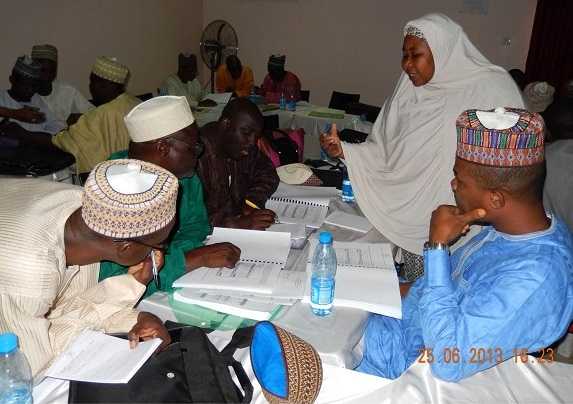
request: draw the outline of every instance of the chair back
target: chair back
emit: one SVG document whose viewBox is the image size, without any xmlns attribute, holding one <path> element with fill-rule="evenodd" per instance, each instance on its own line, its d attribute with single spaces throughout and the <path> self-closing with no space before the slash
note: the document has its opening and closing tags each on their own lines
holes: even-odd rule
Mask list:
<svg viewBox="0 0 573 404">
<path fill-rule="evenodd" d="M 333 91 L 331 97 L 328 108 L 342 110 L 346 111 L 347 106 L 352 103 L 357 103 L 360 99 L 360 94 L 355 94 L 345 93 Z"/>
<path fill-rule="evenodd" d="M 354 103 L 351 103 L 347 106 L 346 113 L 356 115 L 361 115 L 359 116 L 365 115 L 367 121 L 374 123 L 380 113 L 381 107 L 365 104 L 358 102 Z"/>
</svg>

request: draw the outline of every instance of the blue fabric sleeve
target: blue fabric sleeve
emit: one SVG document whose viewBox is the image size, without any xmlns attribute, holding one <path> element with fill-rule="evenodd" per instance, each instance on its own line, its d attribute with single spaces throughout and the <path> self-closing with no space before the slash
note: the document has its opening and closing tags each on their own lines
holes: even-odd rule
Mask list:
<svg viewBox="0 0 573 404">
<path fill-rule="evenodd" d="M 463 297 L 449 287 L 443 277 L 443 260 L 432 257 L 428 260 L 426 271 L 432 282 L 428 282 L 420 300 L 420 319 L 425 348 L 432 350 L 433 357 L 432 370 L 435 376 L 447 381 L 458 381 L 515 355 L 517 350 L 525 349 L 533 352 L 554 342 L 555 335 L 557 322 L 562 321 L 562 313 L 556 313 L 555 305 L 563 306 L 566 297 L 559 283 L 567 283 L 551 270 L 551 257 L 527 256 L 517 254 L 514 258 L 497 263 L 495 270 L 496 275 L 480 281 L 464 292 Z M 472 268 L 468 268 L 466 272 L 476 271 L 480 271 L 479 264 Z M 464 288 L 465 279 L 460 279 L 460 288 Z M 437 270 L 437 277 L 431 274 Z"/>
</svg>

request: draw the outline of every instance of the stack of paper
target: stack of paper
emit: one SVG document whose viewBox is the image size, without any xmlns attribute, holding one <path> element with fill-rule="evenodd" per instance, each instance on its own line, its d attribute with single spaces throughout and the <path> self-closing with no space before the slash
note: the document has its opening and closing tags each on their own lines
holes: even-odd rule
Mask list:
<svg viewBox="0 0 573 404">
<path fill-rule="evenodd" d="M 320 187 L 294 186 L 280 183 L 278 189 L 266 203 L 266 208 L 274 211 L 277 215 L 281 223 L 287 223 L 304 224 L 309 227 L 314 228 L 319 228 L 323 223 L 328 211 L 330 200 L 338 195 L 336 188 Z"/>
<path fill-rule="evenodd" d="M 131 349 L 128 340 L 115 337 L 91 330 L 86 330 L 79 335 L 70 345 L 67 350 L 60 355 L 46 372 L 46 376 L 60 379 L 99 383 L 127 383 L 148 359 L 161 343 L 161 339 L 157 338 L 139 343 L 136 348 Z"/>
<path fill-rule="evenodd" d="M 338 263 L 336 278 L 334 305 L 339 306 L 356 308 L 379 314 L 401 319 L 402 315 L 400 294 L 397 274 L 394 264 L 390 244 L 386 243 L 369 244 L 371 243 L 341 242 L 334 241 L 334 247 Z M 304 301 L 310 302 L 310 279 L 311 267 L 310 258 L 307 267 L 308 277 Z M 311 242 L 311 251 L 308 257 L 312 257 L 318 242 L 314 238 Z"/>
</svg>

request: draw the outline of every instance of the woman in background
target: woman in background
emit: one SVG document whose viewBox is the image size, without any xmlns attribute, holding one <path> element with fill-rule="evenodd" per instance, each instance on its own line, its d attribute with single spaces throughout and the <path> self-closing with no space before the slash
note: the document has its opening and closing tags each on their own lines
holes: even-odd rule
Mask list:
<svg viewBox="0 0 573 404">
<path fill-rule="evenodd" d="M 456 117 L 469 108 L 490 109 L 500 106 L 523 108 L 524 104 L 519 90 L 506 70 L 489 62 L 472 43 L 459 25 L 443 14 L 430 14 L 405 24 L 402 64 L 403 71 L 391 97 L 385 103 L 366 142 L 359 144 L 341 143 L 336 130 L 321 136 L 321 144 L 331 157 L 345 159 L 357 202 L 365 215 L 374 226 L 392 242 L 401 248 L 405 278 L 412 281 L 423 274 L 422 249 L 428 236 L 429 222 L 432 210 L 441 204 L 454 204 L 450 183 L 456 148 Z"/>
</svg>

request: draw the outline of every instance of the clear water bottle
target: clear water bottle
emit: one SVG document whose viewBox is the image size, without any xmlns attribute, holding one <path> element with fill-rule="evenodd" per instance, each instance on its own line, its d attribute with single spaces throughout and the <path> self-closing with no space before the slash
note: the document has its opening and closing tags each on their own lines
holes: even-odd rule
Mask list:
<svg viewBox="0 0 573 404">
<path fill-rule="evenodd" d="M 342 201 L 349 203 L 351 203 L 355 201 L 355 199 L 351 183 L 349 177 L 348 172 L 346 167 L 343 168 L 343 173 L 342 190 L 341 197 Z"/>
<path fill-rule="evenodd" d="M 31 370 L 26 358 L 18 348 L 18 337 L 12 333 L 0 334 L 0 404 L 32 404 L 32 379 Z"/>
<path fill-rule="evenodd" d="M 285 92 L 281 93 L 279 100 L 279 106 L 280 110 L 286 110 L 286 98 L 284 93 Z"/>
<path fill-rule="evenodd" d="M 331 313 L 333 304 L 335 287 L 335 278 L 337 267 L 337 261 L 332 242 L 332 236 L 330 232 L 321 232 L 319 236 L 319 242 L 314 253 L 312 264 L 311 287 L 311 307 L 314 314 L 318 316 L 326 316 Z"/>
</svg>

